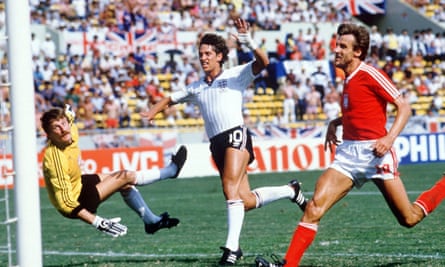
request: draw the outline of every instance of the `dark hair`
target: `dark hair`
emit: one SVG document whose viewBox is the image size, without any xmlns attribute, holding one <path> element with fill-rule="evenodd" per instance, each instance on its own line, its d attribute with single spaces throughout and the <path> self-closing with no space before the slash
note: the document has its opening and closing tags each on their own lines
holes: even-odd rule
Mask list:
<svg viewBox="0 0 445 267">
<path fill-rule="evenodd" d="M 368 52 L 370 40 L 369 32 L 368 31 L 365 27 L 358 25 L 350 23 L 344 23 L 346 24 L 342 24 L 338 27 L 337 32 L 338 36 L 346 35 L 349 34 L 353 35 L 355 39 L 355 43 L 353 45 L 353 49 L 355 50 L 359 50 L 362 52 L 359 58 L 362 60 L 365 60 Z"/>
<path fill-rule="evenodd" d="M 45 112 L 44 113 L 41 117 L 40 119 L 41 121 L 41 125 L 44 131 L 48 134 L 49 132 L 49 128 L 52 121 L 60 119 L 64 117 L 66 117 L 64 110 L 61 108 L 55 107 L 57 108 L 53 108 Z"/>
<path fill-rule="evenodd" d="M 226 61 L 228 60 L 228 56 L 229 50 L 226 43 L 225 39 L 221 36 L 217 34 L 210 33 L 206 33 L 208 34 L 203 35 L 200 40 L 199 47 L 201 47 L 201 45 L 205 44 L 213 46 L 216 53 L 217 54 L 222 53 L 223 57 L 220 63 L 221 65 Z"/>
</svg>

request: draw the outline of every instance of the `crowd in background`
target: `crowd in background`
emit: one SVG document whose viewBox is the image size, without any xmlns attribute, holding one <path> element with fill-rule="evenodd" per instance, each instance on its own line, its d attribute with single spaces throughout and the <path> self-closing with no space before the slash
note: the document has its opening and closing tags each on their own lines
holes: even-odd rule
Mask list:
<svg viewBox="0 0 445 267">
<path fill-rule="evenodd" d="M 60 106 L 68 102 L 76 111 L 84 129 L 129 127 L 132 113 L 141 111 L 171 91 L 179 90 L 189 83 L 199 78 L 200 68 L 196 55 L 184 54 L 162 64 L 156 54 L 148 54 L 138 49 L 123 56 L 99 49 L 94 40 L 89 45 L 87 54 L 72 53 L 68 47 L 59 49 L 49 33 L 42 42 L 32 33 L 32 53 L 37 123 L 42 112 L 52 106 Z M 140 31 L 154 27 L 162 31 L 172 27 L 178 30 L 197 31 L 197 39 L 200 33 L 207 31 L 230 31 L 231 17 L 239 15 L 248 20 L 255 30 L 280 30 L 280 24 L 287 22 L 343 22 L 351 19 L 347 12 L 339 11 L 326 1 L 238 1 L 224 0 L 199 1 L 97 0 L 52 0 L 42 1 L 30 0 L 31 24 L 42 24 L 58 31 L 127 31 L 131 28 Z M 274 58 L 273 63 L 255 82 L 247 92 L 246 101 L 253 99 L 247 94 L 259 94 L 259 89 L 270 88 L 283 100 L 282 112 L 278 114 L 276 122 L 285 123 L 306 120 L 316 120 L 320 112 L 324 114 L 323 118 L 328 120 L 339 114 L 339 98 L 343 78 L 340 72 L 327 73 L 319 68 L 313 73 L 306 73 L 304 69 L 297 73 L 285 71 L 282 60 L 332 60 L 336 37 L 334 33 L 327 44 L 316 28 L 305 31 L 287 32 L 285 38 L 275 40 L 275 51 L 266 51 Z M 383 29 L 371 26 L 371 49 L 368 63 L 380 66 L 414 104 L 418 96 L 433 96 L 431 103 L 431 112 L 438 114 L 442 107 L 441 94 L 445 87 L 445 33 L 435 33 L 430 29 L 404 30 L 398 33 L 389 28 Z M 180 110 L 172 108 L 165 111 L 164 115 L 173 126 L 177 118 L 200 116 L 195 107 L 187 106 Z M 253 56 L 234 43 L 231 53 L 232 64 L 244 63 Z M 9 117 L 7 105 L 8 99 L 7 88 L 2 88 L 1 99 L 2 122 L 7 122 Z M 3 45 L 3 57 L 0 63 L 0 78 L 3 83 L 7 82 L 8 55 Z M 5 17 L 4 4 L 0 2 L 0 27 L 5 30 Z M 159 76 L 169 74 L 168 86 L 162 85 Z M 97 125 L 97 114 L 104 114 L 105 125 Z M 265 40 L 256 40 L 263 48 Z M 417 68 L 423 68 L 425 72 L 413 72 Z M 418 6 L 423 7 L 418 1 L 410 1 Z M 148 126 L 147 122 L 143 122 L 141 126 Z"/>
<path fill-rule="evenodd" d="M 441 24 L 445 23 L 445 2 L 441 0 L 405 0 L 405 2 L 406 2 L 414 7 L 421 13 L 428 17 L 432 20 L 436 22 Z"/>
</svg>

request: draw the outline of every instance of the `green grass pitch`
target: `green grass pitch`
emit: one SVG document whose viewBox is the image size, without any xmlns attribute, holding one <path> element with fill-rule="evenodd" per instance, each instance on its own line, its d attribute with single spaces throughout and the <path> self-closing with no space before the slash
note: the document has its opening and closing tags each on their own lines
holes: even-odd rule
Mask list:
<svg viewBox="0 0 445 267">
<path fill-rule="evenodd" d="M 69 220 L 59 215 L 49 203 L 45 189 L 41 189 L 41 211 L 43 260 L 44 266 L 99 266 L 103 267 L 132 266 L 160 266 L 164 267 L 215 266 L 221 255 L 219 247 L 224 245 L 227 231 L 225 204 L 221 189 L 219 178 L 215 177 L 170 180 L 139 188 L 152 210 L 159 214 L 167 210 L 172 216 L 182 219 L 180 225 L 175 228 L 162 230 L 153 235 L 146 235 L 141 222 L 137 215 L 125 205 L 118 193 L 113 196 L 100 207 L 98 214 L 104 217 L 122 217 L 122 222 L 129 227 L 129 233 L 124 237 L 113 239 L 97 231 L 92 227 L 78 220 Z M 304 266 L 445 266 L 445 235 L 444 231 L 445 205 L 441 206 L 421 223 L 412 229 L 400 227 L 373 183 L 369 183 L 359 190 L 354 190 L 329 211 L 320 224 L 318 235 L 300 263 Z M 256 255 L 269 256 L 273 253 L 283 257 L 296 225 L 302 213 L 294 204 L 287 200 L 281 200 L 259 209 L 246 213 L 240 244 L 245 256 L 236 266 L 253 266 Z M 414 200 L 423 191 L 435 183 L 445 170 L 445 163 L 403 166 L 399 168 L 410 198 Z M 282 185 L 295 178 L 302 182 L 306 196 L 310 197 L 320 171 L 250 175 L 251 188 L 267 185 Z M 0 250 L 0 266 L 8 266 L 8 257 L 4 250 Z M 4 245 L 6 239 L 4 226 L 0 226 L 0 246 Z M 3 204 L 0 208 L 0 217 L 5 213 Z M 15 232 L 14 225 L 12 231 L 14 241 Z M 13 253 L 14 260 L 17 254 Z"/>
</svg>

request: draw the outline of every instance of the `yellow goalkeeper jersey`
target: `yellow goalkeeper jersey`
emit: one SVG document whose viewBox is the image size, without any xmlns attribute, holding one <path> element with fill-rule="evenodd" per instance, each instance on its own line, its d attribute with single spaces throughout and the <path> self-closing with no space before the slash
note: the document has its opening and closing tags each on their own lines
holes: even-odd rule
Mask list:
<svg viewBox="0 0 445 267">
<path fill-rule="evenodd" d="M 77 200 L 80 194 L 82 186 L 81 183 L 80 154 L 80 150 L 78 146 L 78 142 L 79 136 L 77 127 L 75 123 L 71 123 L 71 132 L 73 143 L 62 150 L 50 142 L 52 141 L 48 141 L 44 154 L 43 163 L 43 173 L 49 198 L 54 207 L 64 216 L 72 218 L 72 211 L 79 206 L 79 202 Z"/>
</svg>

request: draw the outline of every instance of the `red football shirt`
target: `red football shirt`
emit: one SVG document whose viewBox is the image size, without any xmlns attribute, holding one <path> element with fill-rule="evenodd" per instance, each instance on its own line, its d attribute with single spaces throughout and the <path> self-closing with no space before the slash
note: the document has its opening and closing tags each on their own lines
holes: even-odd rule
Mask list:
<svg viewBox="0 0 445 267">
<path fill-rule="evenodd" d="M 396 98 L 400 96 L 400 92 L 384 72 L 362 62 L 361 65 L 350 75 L 346 78 L 341 101 L 342 112 L 343 140 L 371 140 L 381 138 L 387 134 L 386 125 L 386 121 L 387 103 L 393 103 Z"/>
</svg>

